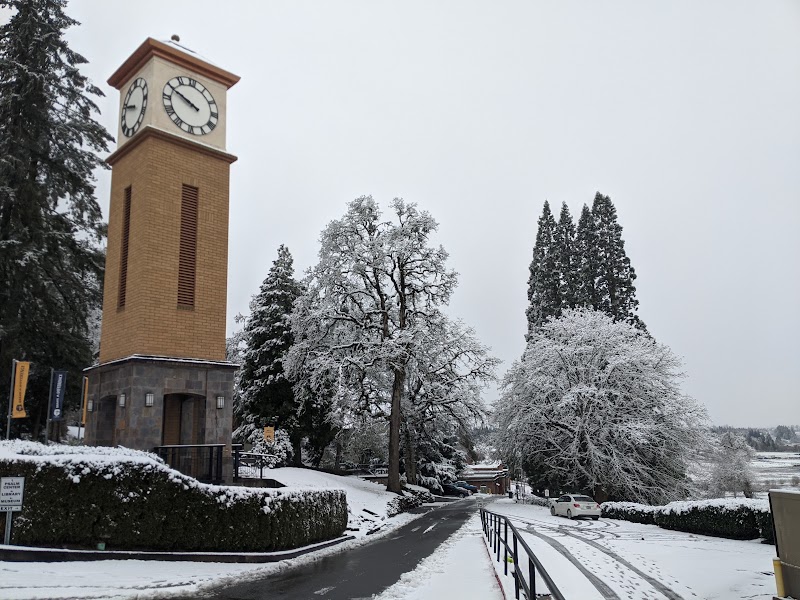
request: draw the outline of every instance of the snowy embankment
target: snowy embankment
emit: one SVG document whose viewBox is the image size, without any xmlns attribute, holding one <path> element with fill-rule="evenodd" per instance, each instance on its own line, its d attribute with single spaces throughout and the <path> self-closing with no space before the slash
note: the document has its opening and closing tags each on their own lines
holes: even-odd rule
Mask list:
<svg viewBox="0 0 800 600">
<path fill-rule="evenodd" d="M 347 534 L 359 537 L 372 534 L 389 526 L 395 526 L 396 520 L 391 522 L 387 520 L 401 513 L 398 495 L 387 491 L 385 485 L 371 482 L 355 476 L 342 476 L 301 468 L 284 467 L 264 470 L 264 477 L 273 479 L 289 487 L 301 487 L 305 489 L 345 489 L 348 507 L 348 517 Z M 414 486 L 418 490 L 423 490 Z"/>
</svg>

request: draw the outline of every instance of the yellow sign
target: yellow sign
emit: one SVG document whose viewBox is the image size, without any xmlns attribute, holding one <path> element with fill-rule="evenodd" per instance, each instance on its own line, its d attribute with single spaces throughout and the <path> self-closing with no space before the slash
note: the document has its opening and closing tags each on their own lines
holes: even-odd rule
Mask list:
<svg viewBox="0 0 800 600">
<path fill-rule="evenodd" d="M 82 412 L 81 425 L 86 423 L 88 403 L 88 377 L 83 377 L 83 383 L 82 406 Z"/>
<path fill-rule="evenodd" d="M 24 405 L 24 400 L 28 379 L 30 363 L 22 361 L 15 362 L 14 385 L 12 407 L 12 418 L 23 418 L 27 417 Z"/>
<path fill-rule="evenodd" d="M 274 431 L 275 433 L 274 427 L 264 427 L 264 433 L 263 433 L 265 441 L 274 442 Z"/>
</svg>

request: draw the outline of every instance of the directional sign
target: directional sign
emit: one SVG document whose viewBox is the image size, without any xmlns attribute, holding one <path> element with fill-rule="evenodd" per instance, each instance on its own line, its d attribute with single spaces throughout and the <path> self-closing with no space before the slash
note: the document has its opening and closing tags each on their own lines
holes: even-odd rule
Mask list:
<svg viewBox="0 0 800 600">
<path fill-rule="evenodd" d="M 0 480 L 0 511 L 21 511 L 22 509 L 25 477 L 2 477 Z"/>
</svg>

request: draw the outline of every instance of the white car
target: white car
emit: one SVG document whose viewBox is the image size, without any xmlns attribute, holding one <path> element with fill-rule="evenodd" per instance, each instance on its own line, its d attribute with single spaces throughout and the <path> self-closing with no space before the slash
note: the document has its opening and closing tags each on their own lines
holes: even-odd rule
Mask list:
<svg viewBox="0 0 800 600">
<path fill-rule="evenodd" d="M 593 498 L 583 495 L 570 495 L 561 496 L 551 501 L 550 511 L 553 516 L 561 515 L 571 519 L 581 517 L 590 517 L 595 520 L 599 519 L 601 512 L 600 506 Z"/>
</svg>

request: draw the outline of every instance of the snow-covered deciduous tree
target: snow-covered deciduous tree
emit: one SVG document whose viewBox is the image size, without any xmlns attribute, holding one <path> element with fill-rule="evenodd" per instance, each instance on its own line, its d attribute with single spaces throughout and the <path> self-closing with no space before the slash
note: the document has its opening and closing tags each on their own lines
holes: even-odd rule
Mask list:
<svg viewBox="0 0 800 600">
<path fill-rule="evenodd" d="M 392 219 L 384 221 L 377 203 L 370 197 L 361 197 L 351 202 L 345 215 L 329 224 L 322 233 L 319 263 L 311 270 L 307 283 L 308 291 L 298 302 L 292 323 L 297 342 L 291 351 L 289 363 L 295 373 L 305 372 L 304 381 L 314 387 L 336 381 L 335 411 L 368 412 L 369 406 L 389 414 L 389 490 L 401 494 L 400 461 L 401 400 L 406 389 L 408 365 L 418 351 L 432 320 L 438 318 L 438 307 L 447 303 L 456 284 L 456 274 L 446 267 L 447 254 L 443 248 L 430 246 L 430 238 L 438 224 L 427 212 L 418 210 L 415 205 L 396 198 L 391 204 Z"/>
<path fill-rule="evenodd" d="M 98 154 L 107 151 L 111 136 L 94 118 L 98 110 L 93 98 L 104 95 L 80 73 L 80 66 L 88 61 L 68 47 L 64 31 L 77 23 L 63 12 L 66 2 L 58 0 L 7 0 L 1 4 L 12 15 L 0 28 L 0 341 L 0 363 L 6 368 L 13 358 L 32 361 L 26 404 L 31 418 L 21 424 L 35 435 L 45 418 L 50 367 L 68 369 L 66 403 L 75 402 L 80 396 L 81 369 L 93 363 L 89 327 L 91 309 L 100 306 L 104 259 L 101 245 L 107 231 L 96 199 L 93 170 L 105 166 Z"/>
<path fill-rule="evenodd" d="M 522 359 L 515 363 L 504 379 L 501 399 L 496 408 L 498 427 L 495 444 L 512 467 L 523 466 L 532 477 L 552 489 L 592 491 L 599 501 L 608 498 L 660 504 L 683 496 L 686 488 L 686 463 L 694 449 L 702 442 L 706 417 L 704 409 L 679 390 L 680 362 L 668 349 L 628 323 L 613 320 L 607 313 L 585 309 L 570 309 L 532 333 Z"/>
<path fill-rule="evenodd" d="M 422 332 L 421 344 L 407 367 L 407 391 L 402 402 L 404 465 L 408 483 L 419 482 L 418 474 L 433 478 L 435 470 L 432 465 L 444 462 L 460 467 L 464 458 L 454 452 L 454 439 L 466 447 L 470 445 L 469 436 L 473 429 L 484 424 L 487 410 L 482 401 L 482 391 L 486 384 L 495 379 L 495 369 L 499 361 L 489 354 L 489 349 L 478 341 L 473 330 L 461 322 L 451 320 L 441 313 L 438 319 L 431 319 L 428 329 Z"/>
<path fill-rule="evenodd" d="M 745 438 L 731 431 L 721 433 L 714 445 L 709 485 L 712 495 L 719 497 L 729 492 L 736 497 L 739 492 L 749 498 L 753 496 L 753 472 L 751 464 L 756 451 L 746 442 Z"/>
</svg>

